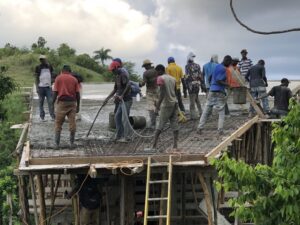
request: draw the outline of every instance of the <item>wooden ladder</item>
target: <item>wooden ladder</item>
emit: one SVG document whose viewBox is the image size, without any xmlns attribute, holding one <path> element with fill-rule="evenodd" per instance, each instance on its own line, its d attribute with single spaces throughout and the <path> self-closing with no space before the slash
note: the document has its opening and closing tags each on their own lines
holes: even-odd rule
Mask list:
<svg viewBox="0 0 300 225">
<path fill-rule="evenodd" d="M 172 156 L 169 156 L 169 162 L 166 164 L 156 163 L 152 163 L 151 161 L 151 157 L 148 157 L 147 171 L 146 188 L 145 200 L 144 219 L 144 225 L 147 225 L 149 220 L 156 220 L 156 219 L 160 220 L 160 224 L 161 224 L 163 219 L 167 220 L 166 221 L 166 225 L 170 225 L 171 208 L 172 176 Z M 168 196 L 154 197 L 150 197 L 149 195 L 151 187 L 154 184 L 168 184 L 167 195 Z M 149 211 L 149 202 L 156 202 L 154 201 L 159 201 L 161 202 L 166 201 L 167 203 L 166 212 L 165 216 L 163 213 L 163 209 L 159 211 L 159 215 L 148 215 Z M 151 169 L 154 167 L 166 167 L 168 174 L 168 179 L 154 180 L 151 179 Z"/>
</svg>

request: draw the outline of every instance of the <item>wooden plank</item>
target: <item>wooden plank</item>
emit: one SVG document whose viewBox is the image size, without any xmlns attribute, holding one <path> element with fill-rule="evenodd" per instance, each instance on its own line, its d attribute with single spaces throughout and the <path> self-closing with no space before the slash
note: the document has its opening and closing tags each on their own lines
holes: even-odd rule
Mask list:
<svg viewBox="0 0 300 225">
<path fill-rule="evenodd" d="M 242 135 L 249 129 L 251 128 L 253 124 L 257 122 L 259 118 L 260 117 L 256 116 L 247 122 L 241 127 L 233 133 L 226 139 L 217 146 L 207 154 L 204 156 L 208 158 L 216 156 L 218 154 L 228 146 L 230 145 L 232 141 L 233 141 L 237 138 L 238 138 Z"/>
<path fill-rule="evenodd" d="M 33 175 L 31 174 L 29 175 L 31 190 L 32 200 L 28 200 L 29 207 L 31 205 L 32 205 L 34 209 L 34 213 L 35 225 L 38 225 L 39 224 L 38 220 L 37 203 L 36 198 L 36 194 L 34 182 Z"/>
<path fill-rule="evenodd" d="M 44 187 L 42 177 L 42 175 L 37 175 L 37 185 L 39 205 L 40 206 L 39 223 L 41 225 L 46 225 L 46 210 L 44 194 Z"/>
<path fill-rule="evenodd" d="M 208 225 L 214 225 L 213 222 L 212 210 L 210 209 L 212 209 L 211 202 L 212 202 L 210 196 L 209 190 L 206 183 L 202 173 L 199 172 L 198 175 L 198 177 L 202 186 L 205 198 L 206 205 L 207 211 L 208 221 Z"/>
<path fill-rule="evenodd" d="M 138 161 L 146 161 L 149 155 L 143 155 L 139 156 L 100 156 L 94 157 L 96 156 L 90 157 L 64 157 L 42 158 L 29 158 L 29 165 L 53 165 L 66 164 L 66 161 L 69 165 L 72 164 L 100 164 L 111 163 L 115 167 L 119 165 L 123 167 L 125 162 L 127 167 L 130 162 L 135 163 Z M 180 155 L 176 154 L 173 159 L 177 162 L 196 161 L 204 161 L 206 156 L 199 154 L 195 154 L 183 155 L 185 154 Z M 154 161 L 159 162 L 168 162 L 170 154 L 166 155 L 152 155 L 150 156 Z"/>
<path fill-rule="evenodd" d="M 72 200 L 70 199 L 56 199 L 55 204 L 56 208 L 58 206 L 71 206 L 72 204 Z M 52 200 L 50 199 L 45 199 L 45 206 L 50 207 L 52 203 Z M 29 206 L 33 206 L 34 208 L 33 204 L 34 206 L 34 201 L 33 199 L 29 199 Z M 37 203 L 37 206 L 39 209 L 40 205 L 39 200 Z"/>
<path fill-rule="evenodd" d="M 29 166 L 30 156 L 30 143 L 31 142 L 27 141 L 25 147 L 25 156 L 24 154 L 25 160 L 25 166 L 28 167 Z"/>
<path fill-rule="evenodd" d="M 21 155 L 22 152 L 21 151 L 23 148 L 25 141 L 26 141 L 29 127 L 29 125 L 30 124 L 26 123 L 22 125 L 24 125 L 24 127 L 21 134 L 17 145 L 16 150 L 17 155 Z"/>
</svg>

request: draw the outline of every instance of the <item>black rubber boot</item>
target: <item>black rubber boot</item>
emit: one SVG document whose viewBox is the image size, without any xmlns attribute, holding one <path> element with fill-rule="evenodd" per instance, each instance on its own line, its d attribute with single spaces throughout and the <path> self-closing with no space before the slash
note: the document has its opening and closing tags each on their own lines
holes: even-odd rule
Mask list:
<svg viewBox="0 0 300 225">
<path fill-rule="evenodd" d="M 61 132 L 55 132 L 55 144 L 54 149 L 59 150 L 60 138 Z"/>
<path fill-rule="evenodd" d="M 152 149 L 156 149 L 157 148 L 157 144 L 159 136 L 161 132 L 161 130 L 156 130 L 155 132 L 154 141 L 152 147 Z"/>
<path fill-rule="evenodd" d="M 156 127 L 156 118 L 157 116 L 155 112 L 153 111 L 149 111 L 150 121 L 150 127 L 151 129 L 155 129 Z"/>
<path fill-rule="evenodd" d="M 174 135 L 173 146 L 174 149 L 177 149 L 178 145 L 178 141 L 179 131 L 177 130 L 178 131 L 174 131 L 173 134 Z"/>
<path fill-rule="evenodd" d="M 76 147 L 75 143 L 74 145 L 75 137 L 75 132 L 70 132 L 70 149 L 75 149 Z"/>
</svg>

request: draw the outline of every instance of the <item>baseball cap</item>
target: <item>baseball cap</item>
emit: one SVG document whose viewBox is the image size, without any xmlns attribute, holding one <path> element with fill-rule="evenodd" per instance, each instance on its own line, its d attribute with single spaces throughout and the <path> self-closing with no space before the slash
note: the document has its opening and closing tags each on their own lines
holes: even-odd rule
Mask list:
<svg viewBox="0 0 300 225">
<path fill-rule="evenodd" d="M 143 62 L 142 67 L 145 67 L 145 65 L 151 65 L 152 63 L 149 59 L 145 59 Z"/>
<path fill-rule="evenodd" d="M 247 50 L 248 49 L 243 49 L 242 48 L 241 53 L 248 53 Z"/>
<path fill-rule="evenodd" d="M 122 66 L 121 65 L 118 61 L 114 61 L 109 65 L 109 69 L 108 67 L 109 71 L 113 71 L 113 70 L 118 68 Z"/>
<path fill-rule="evenodd" d="M 239 57 L 234 57 L 233 56 L 232 61 L 239 62 L 239 60 L 240 62 Z"/>
<path fill-rule="evenodd" d="M 45 55 L 41 55 L 40 54 L 39 59 L 46 59 L 46 56 Z"/>
<path fill-rule="evenodd" d="M 282 78 L 281 81 L 281 83 L 290 83 L 290 81 L 286 78 Z"/>
<path fill-rule="evenodd" d="M 168 63 L 175 62 L 174 56 L 173 58 L 172 56 L 168 58 Z"/>
</svg>

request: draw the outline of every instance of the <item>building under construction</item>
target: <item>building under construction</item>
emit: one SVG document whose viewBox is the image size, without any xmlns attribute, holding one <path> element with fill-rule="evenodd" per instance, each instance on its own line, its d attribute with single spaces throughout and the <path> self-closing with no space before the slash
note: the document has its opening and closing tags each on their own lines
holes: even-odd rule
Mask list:
<svg viewBox="0 0 300 225">
<path fill-rule="evenodd" d="M 113 125 L 109 123 L 109 115 L 114 109 L 114 103 L 108 104 L 100 114 L 90 135 L 87 139 L 86 134 L 102 101 L 84 99 L 81 109 L 81 120 L 77 122 L 76 144 L 77 148 L 73 150 L 69 149 L 68 141 L 69 135 L 67 121 L 64 125 L 62 133 L 61 150 L 53 150 L 54 136 L 54 122 L 49 119 L 45 122 L 40 122 L 38 115 L 38 102 L 29 92 L 29 121 L 24 126 L 17 148 L 19 160 L 19 165 L 15 172 L 19 180 L 19 190 L 21 213 L 23 224 L 47 225 L 80 225 L 80 202 L 76 194 L 70 199 L 66 199 L 66 193 L 70 193 L 74 186 L 75 180 L 78 174 L 100 180 L 101 197 L 99 211 L 101 225 L 132 225 L 140 220 L 144 224 L 200 225 L 211 224 L 238 224 L 238 220 L 230 217 L 229 213 L 233 210 L 227 205 L 227 200 L 236 196 L 236 192 L 225 193 L 221 198 L 212 184 L 217 178 L 217 173 L 210 163 L 210 159 L 221 155 L 223 151 L 228 151 L 232 157 L 243 160 L 251 164 L 261 163 L 270 164 L 273 157 L 271 138 L 273 120 L 266 119 L 259 116 L 251 118 L 240 109 L 229 102 L 231 116 L 225 119 L 224 130 L 224 135 L 217 135 L 217 116 L 213 113 L 205 127 L 203 134 L 199 135 L 195 132 L 199 121 L 191 120 L 180 124 L 179 145 L 175 152 L 172 148 L 173 138 L 172 130 L 166 127 L 160 137 L 157 150 L 153 152 L 150 148 L 154 131 L 146 128 L 136 129 L 131 141 L 127 143 L 113 142 Z M 137 117 L 147 115 L 144 98 L 139 102 L 134 102 L 130 114 Z M 143 218 L 136 218 L 136 211 L 143 211 Z M 202 104 L 206 101 L 204 95 Z"/>
</svg>

